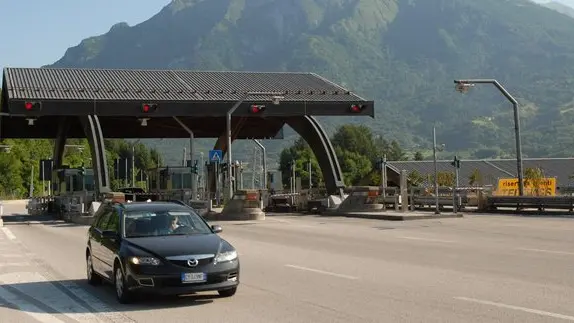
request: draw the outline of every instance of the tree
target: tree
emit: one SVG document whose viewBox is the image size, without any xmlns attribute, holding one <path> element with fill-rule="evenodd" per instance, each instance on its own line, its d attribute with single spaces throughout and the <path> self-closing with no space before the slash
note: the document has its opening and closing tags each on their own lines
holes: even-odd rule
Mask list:
<svg viewBox="0 0 574 323">
<path fill-rule="evenodd" d="M 375 185 L 380 185 L 380 172 L 374 170 L 381 156 L 386 155 L 388 160 L 406 160 L 406 154 L 396 141 L 389 142 L 379 137 L 375 137 L 370 128 L 363 125 L 344 125 L 338 128 L 331 141 L 334 147 L 338 161 L 343 172 L 346 186 L 362 184 Z M 280 169 L 282 173 L 283 182 L 288 184 L 291 173 L 291 162 L 294 161 L 297 175 L 302 178 L 303 186 L 308 182 L 307 164 L 311 160 L 314 174 L 321 175 L 319 165 L 310 147 L 303 139 L 299 138 L 292 146 L 286 148 L 281 152 L 280 161 Z M 323 180 L 321 176 L 314 176 L 312 181 Z"/>
<path fill-rule="evenodd" d="M 456 178 L 454 172 L 442 171 L 444 172 L 438 172 L 437 174 L 437 178 L 438 186 L 448 187 L 453 186 L 454 186 Z"/>
<path fill-rule="evenodd" d="M 353 152 L 366 157 L 370 160 L 374 162 L 377 158 L 382 156 L 381 142 L 375 141 L 372 131 L 369 127 L 362 125 L 344 125 L 339 127 L 332 139 L 332 143 L 334 147 L 338 147 L 345 151 Z"/>
<path fill-rule="evenodd" d="M 53 140 L 32 140 L 11 139 L 2 141 L 2 145 L 10 146 L 10 151 L 0 151 L 0 198 L 21 198 L 29 196 L 32 168 L 34 175 L 32 181 L 35 188 L 33 195 L 38 196 L 42 195 L 44 190 L 40 189 L 44 183 L 39 179 L 41 159 L 51 159 L 53 154 Z M 63 164 L 73 168 L 79 167 L 83 165 L 87 168 L 91 168 L 91 153 L 86 139 L 69 139 L 66 144 L 83 146 L 84 148 L 67 147 L 64 152 Z M 106 152 L 112 183 L 113 181 L 113 159 L 119 156 L 126 157 L 131 157 L 131 145 L 124 140 L 106 140 Z M 143 145 L 137 145 L 135 154 L 136 167 L 151 168 L 156 165 L 152 156 L 159 155 L 156 150 L 148 149 Z"/>
<path fill-rule="evenodd" d="M 419 186 L 424 183 L 425 179 L 423 175 L 419 172 L 416 170 L 414 170 L 410 172 L 408 176 L 408 181 L 411 185 L 416 187 Z"/>
<path fill-rule="evenodd" d="M 473 186 L 478 185 L 482 182 L 482 176 L 479 170 L 478 169 L 474 169 L 472 173 L 470 175 L 468 179 L 468 182 L 469 186 Z"/>
<path fill-rule="evenodd" d="M 524 187 L 532 187 L 532 191 L 531 194 L 537 196 L 541 195 L 543 179 L 544 179 L 544 174 L 542 169 L 538 167 L 533 168 L 526 168 L 524 172 Z"/>
<path fill-rule="evenodd" d="M 280 155 L 279 167 L 282 173 L 282 179 L 284 186 L 288 186 L 291 176 L 291 165 L 294 161 L 296 177 L 297 176 L 301 177 L 303 187 L 308 186 L 309 177 L 308 166 L 309 161 L 311 161 L 312 169 L 311 179 L 314 187 L 318 187 L 323 181 L 322 173 L 317 160 L 309 145 L 305 142 L 303 138 L 299 138 L 292 146 L 283 150 Z"/>
<path fill-rule="evenodd" d="M 336 152 L 339 162 L 341 168 L 347 185 L 355 185 L 358 183 L 372 171 L 372 164 L 368 157 L 355 152 L 343 150 L 341 147 L 337 147 Z"/>
<path fill-rule="evenodd" d="M 424 160 L 424 158 L 423 154 L 419 151 L 415 152 L 414 156 L 414 160 L 416 161 L 420 161 Z"/>
</svg>

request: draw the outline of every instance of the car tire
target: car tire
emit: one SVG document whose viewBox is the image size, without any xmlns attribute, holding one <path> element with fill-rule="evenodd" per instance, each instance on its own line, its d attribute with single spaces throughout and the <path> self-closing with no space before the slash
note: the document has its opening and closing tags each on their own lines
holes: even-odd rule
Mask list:
<svg viewBox="0 0 574 323">
<path fill-rule="evenodd" d="M 219 289 L 218 294 L 222 297 L 229 297 L 234 296 L 237 290 L 237 287 L 234 287 L 230 289 L 220 290 Z"/>
<path fill-rule="evenodd" d="M 132 296 L 130 292 L 126 287 L 126 279 L 123 271 L 120 265 L 116 264 L 114 267 L 114 286 L 116 297 L 119 303 L 123 304 L 127 304 L 131 302 Z"/>
<path fill-rule="evenodd" d="M 86 252 L 86 271 L 88 283 L 91 285 L 100 285 L 102 281 L 101 276 L 94 272 L 93 265 L 92 256 L 90 252 Z"/>
</svg>

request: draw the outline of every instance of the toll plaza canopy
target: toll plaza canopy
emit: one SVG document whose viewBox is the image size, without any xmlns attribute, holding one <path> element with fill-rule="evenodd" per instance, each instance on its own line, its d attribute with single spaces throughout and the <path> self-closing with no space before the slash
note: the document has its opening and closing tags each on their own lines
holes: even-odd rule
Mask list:
<svg viewBox="0 0 574 323">
<path fill-rule="evenodd" d="M 5 68 L 3 72 L 0 138 L 57 138 L 57 121 L 63 116 L 98 116 L 101 129 L 105 138 L 188 138 L 188 134 L 172 116 L 178 116 L 194 133 L 196 138 L 217 138 L 226 130 L 225 116 L 229 109 L 240 100 L 245 100 L 234 113 L 233 117 L 245 117 L 244 124 L 234 137 L 238 139 L 251 138 L 274 138 L 289 118 L 307 116 L 374 116 L 374 104 L 322 77 L 312 73 L 253 72 L 224 72 L 168 70 L 70 69 L 36 68 Z M 71 123 L 67 133 L 67 138 L 84 138 L 85 133 L 81 123 Z M 266 105 L 264 110 L 253 109 L 253 105 Z M 29 118 L 35 118 L 34 126 L 27 126 Z M 141 125 L 143 118 L 147 119 L 147 127 Z M 272 101 L 274 97 L 279 104 L 275 105 Z"/>
<path fill-rule="evenodd" d="M 3 73 L 0 114 L 0 139 L 13 138 L 55 138 L 54 155 L 54 168 L 61 167 L 66 138 L 87 138 L 90 146 L 97 191 L 102 193 L 110 190 L 104 138 L 218 138 L 214 148 L 226 152 L 227 113 L 231 113 L 231 140 L 253 138 L 282 138 L 281 130 L 286 123 L 303 137 L 310 146 L 319 162 L 327 190 L 334 195 L 344 187 L 343 175 L 333 147 L 326 132 L 313 116 L 374 116 L 374 103 L 364 99 L 344 88 L 313 73 L 245 72 L 220 72 L 169 70 L 56 69 L 48 68 L 5 68 Z"/>
</svg>

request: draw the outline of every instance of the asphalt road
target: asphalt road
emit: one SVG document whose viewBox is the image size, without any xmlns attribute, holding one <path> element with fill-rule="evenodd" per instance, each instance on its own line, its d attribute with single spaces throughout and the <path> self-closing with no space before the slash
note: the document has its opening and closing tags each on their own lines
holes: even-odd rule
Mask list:
<svg viewBox="0 0 574 323">
<path fill-rule="evenodd" d="M 273 216 L 261 223 L 247 222 L 222 223 L 223 236 L 238 248 L 242 262 L 241 287 L 233 298 L 221 299 L 209 294 L 195 297 L 162 299 L 146 299 L 137 304 L 123 305 L 116 304 L 112 287 L 91 287 L 85 281 L 84 251 L 86 239 L 86 227 L 59 223 L 19 224 L 6 220 L 0 236 L 0 322 L 310 322 L 316 323 L 329 322 L 563 322 L 574 321 L 574 219 L 549 219 L 495 216 L 470 216 L 460 219 L 410 221 L 401 223 L 358 219 L 282 216 Z"/>
</svg>

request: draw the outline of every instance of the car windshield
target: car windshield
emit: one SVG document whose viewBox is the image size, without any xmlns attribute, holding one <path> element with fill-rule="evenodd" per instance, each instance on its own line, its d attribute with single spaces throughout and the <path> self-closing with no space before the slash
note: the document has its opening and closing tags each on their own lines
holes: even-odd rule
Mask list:
<svg viewBox="0 0 574 323">
<path fill-rule="evenodd" d="M 126 211 L 124 218 L 124 234 L 126 238 L 144 237 L 182 235 L 212 234 L 210 227 L 196 214 L 192 211 L 186 211 L 178 210 L 174 211 L 164 210 L 160 211 L 148 210 L 142 211 Z"/>
</svg>

